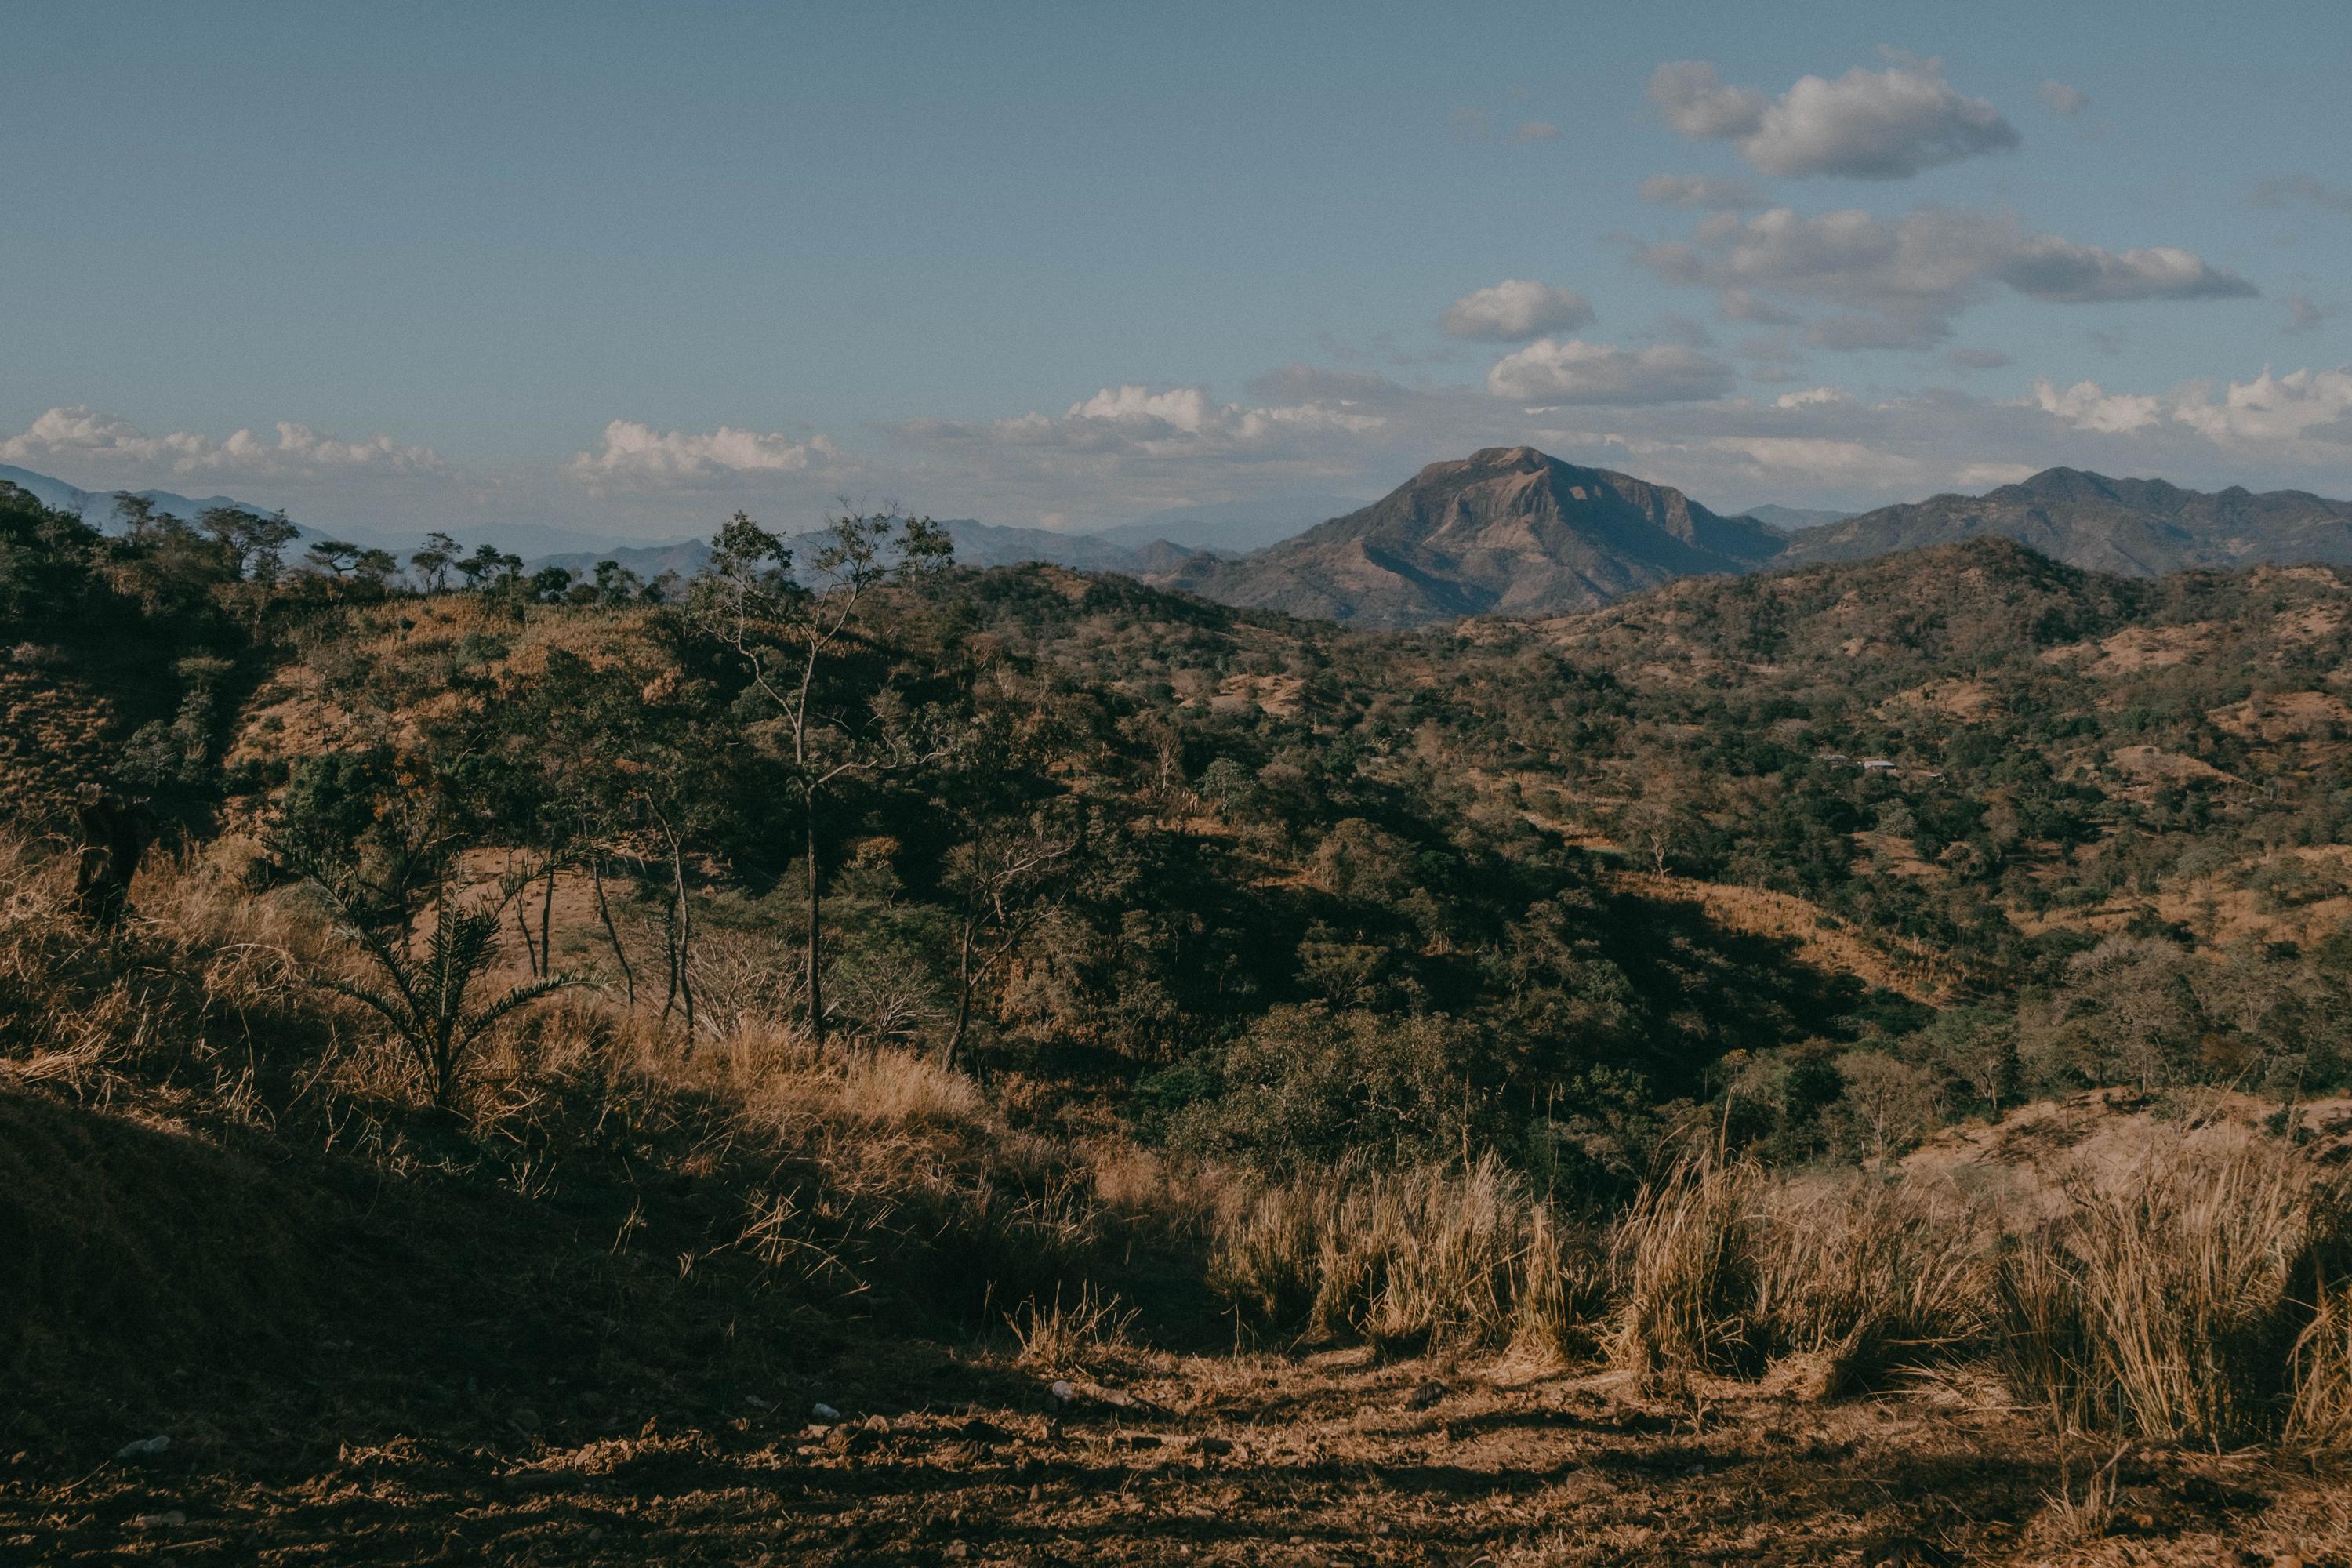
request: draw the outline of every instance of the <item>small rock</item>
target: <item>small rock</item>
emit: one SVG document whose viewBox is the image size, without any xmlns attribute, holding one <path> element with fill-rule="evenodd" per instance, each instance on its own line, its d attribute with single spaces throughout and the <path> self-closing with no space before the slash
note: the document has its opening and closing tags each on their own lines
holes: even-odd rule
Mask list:
<svg viewBox="0 0 2352 1568">
<path fill-rule="evenodd" d="M 957 1539 L 950 1542 L 943 1550 L 942 1556 L 950 1561 L 964 1561 L 970 1556 L 970 1548 L 964 1541 Z"/>
<path fill-rule="evenodd" d="M 1142 1449 L 1157 1447 L 1162 1445 L 1163 1439 L 1156 1435 L 1143 1432 L 1123 1431 L 1118 1435 L 1118 1440 L 1126 1447 L 1132 1449 Z"/>
<path fill-rule="evenodd" d="M 158 1435 L 126 1444 L 114 1456 L 117 1461 L 133 1462 L 160 1456 L 169 1449 L 172 1441 L 168 1435 Z"/>
<path fill-rule="evenodd" d="M 818 1420 L 827 1422 L 839 1422 L 842 1418 L 842 1414 L 838 1409 L 825 1403 L 818 1402 L 812 1405 L 812 1415 Z"/>
<path fill-rule="evenodd" d="M 1064 1379 L 1056 1379 L 1051 1384 L 1048 1391 L 1051 1397 L 1059 1402 L 1066 1404 L 1076 1399 L 1077 1395 L 1077 1390 L 1072 1383 Z"/>
<path fill-rule="evenodd" d="M 518 1407 L 509 1414 L 509 1421 L 519 1430 L 527 1434 L 535 1432 L 539 1429 L 541 1419 L 539 1412 L 530 1407 Z"/>
<path fill-rule="evenodd" d="M 139 1515 L 133 1520 L 134 1527 L 144 1530 L 178 1527 L 186 1524 L 186 1514 L 181 1510 L 169 1510 Z"/>
<path fill-rule="evenodd" d="M 1408 1407 L 1416 1410 L 1425 1410 L 1438 1403 L 1447 1392 L 1445 1385 L 1441 1382 L 1433 1380 L 1423 1384 L 1414 1390 L 1406 1402 Z"/>
<path fill-rule="evenodd" d="M 970 1441 L 985 1444 L 1001 1443 L 1008 1440 L 1010 1435 L 1001 1427 L 984 1418 L 973 1417 L 963 1424 L 961 1432 L 961 1436 Z"/>
<path fill-rule="evenodd" d="M 1232 1453 L 1235 1446 L 1232 1440 L 1218 1436 L 1202 1436 L 1196 1439 L 1196 1447 L 1200 1452 L 1213 1456 L 1221 1456 Z"/>
<path fill-rule="evenodd" d="M 2278 1556 L 2273 1562 L 2273 1568 L 2305 1568 L 2305 1559 L 2298 1554 L 2290 1553 Z"/>
<path fill-rule="evenodd" d="M 867 1430 L 879 1434 L 887 1434 L 890 1429 L 890 1424 L 887 1416 L 877 1414 L 869 1415 L 863 1424 Z"/>
</svg>

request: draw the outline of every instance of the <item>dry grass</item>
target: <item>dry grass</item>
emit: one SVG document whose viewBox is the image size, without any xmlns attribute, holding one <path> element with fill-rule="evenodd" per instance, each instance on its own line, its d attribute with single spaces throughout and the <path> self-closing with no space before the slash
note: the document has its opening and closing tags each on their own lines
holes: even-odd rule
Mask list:
<svg viewBox="0 0 2352 1568">
<path fill-rule="evenodd" d="M 1033 1299 L 1022 1301 L 1003 1321 L 1019 1344 L 1019 1363 L 1049 1373 L 1082 1372 L 1104 1354 L 1127 1348 L 1138 1314 L 1117 1295 L 1107 1295 L 1091 1285 L 1084 1285 L 1066 1302 L 1062 1289 L 1056 1289 L 1049 1306 Z"/>
<path fill-rule="evenodd" d="M 2315 1310 L 2294 1349 L 2291 1359 L 2292 1394 L 2284 1433 L 2290 1442 L 2310 1448 L 2340 1451 L 2352 1448 L 2352 1287 L 2339 1281 L 2322 1280 Z"/>
<path fill-rule="evenodd" d="M 2352 1198 L 2343 1179 L 2324 1177 L 2284 1144 L 2239 1129 L 2215 1128 L 2168 1147 L 2154 1146 L 2117 1170 L 2072 1179 L 2060 1217 L 2014 1243 L 1999 1265 L 1995 1308 L 2000 1356 L 2016 1391 L 2067 1423 L 2153 1439 L 2227 1443 L 2274 1437 L 2291 1425 L 2314 1435 L 2337 1430 L 2347 1408 L 2335 1326 L 2322 1292 L 2352 1264 Z"/>
<path fill-rule="evenodd" d="M 1597 1259 L 1508 1169 L 1489 1155 L 1465 1168 L 1435 1165 L 1388 1171 L 1360 1164 L 1272 1185 L 1236 1184 L 1226 1191 L 1209 1263 L 1212 1284 L 1242 1317 L 1260 1327 L 1314 1340 L 1360 1339 L 1391 1352 L 1438 1344 L 1517 1342 L 1560 1352 L 1590 1342 L 1585 1331 L 1599 1277 Z"/>
<path fill-rule="evenodd" d="M 19 1092 L 215 1136 L 232 1127 L 397 1178 L 453 1174 L 531 1201 L 593 1191 L 615 1204 L 609 1255 L 672 1258 L 679 1279 L 709 1275 L 806 1307 L 919 1308 L 985 1327 L 1009 1320 L 1030 1364 L 1065 1367 L 1157 1326 L 1123 1302 L 1178 1314 L 1205 1289 L 1243 1323 L 1285 1338 L 1368 1342 L 1381 1352 L 1506 1343 L 1570 1360 L 1601 1354 L 1654 1384 L 1783 1371 L 1787 1385 L 1824 1396 L 1928 1361 L 1979 1357 L 2000 1365 L 2019 1401 L 2072 1429 L 2137 1440 L 2352 1447 L 2352 1193 L 2284 1143 L 2242 1128 L 2147 1129 L 2137 1155 L 2069 1172 L 2003 1205 L 1964 1196 L 1948 1173 L 1784 1175 L 1706 1150 L 1665 1170 L 1601 1237 L 1566 1221 L 1499 1160 L 1391 1170 L 1362 1163 L 1280 1183 L 1171 1161 L 1113 1139 L 1089 1144 L 1012 1127 L 969 1079 L 898 1047 L 815 1050 L 743 987 L 724 1025 L 696 1039 L 585 996 L 515 1021 L 491 1042 L 462 1126 L 431 1121 L 413 1070 L 302 977 L 341 960 L 299 889 L 254 895 L 237 844 L 151 867 L 123 931 L 94 937 L 68 916 L 70 867 L 51 845 L 0 841 L 0 1072 Z"/>
</svg>

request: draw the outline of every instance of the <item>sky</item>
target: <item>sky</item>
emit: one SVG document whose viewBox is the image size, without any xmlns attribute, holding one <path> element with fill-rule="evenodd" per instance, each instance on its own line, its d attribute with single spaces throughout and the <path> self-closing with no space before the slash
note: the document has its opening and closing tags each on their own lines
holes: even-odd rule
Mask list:
<svg viewBox="0 0 2352 1568">
<path fill-rule="evenodd" d="M 1197 5 L 115 5 L 10 6 L 10 80 L 0 110 L 0 459 L 82 486 L 227 493 L 322 525 L 397 531 L 529 522 L 621 540 L 707 533 L 735 509 L 796 530 L 844 503 L 1076 531 L 1213 502 L 1303 508 L 1383 493 L 1427 463 L 1518 442 L 1680 488 L 1720 510 L 1762 503 L 1847 509 L 1999 484 L 2057 463 L 2210 487 L 2352 491 L 2352 143 L 2339 108 L 2352 6 L 2163 4 Z"/>
</svg>

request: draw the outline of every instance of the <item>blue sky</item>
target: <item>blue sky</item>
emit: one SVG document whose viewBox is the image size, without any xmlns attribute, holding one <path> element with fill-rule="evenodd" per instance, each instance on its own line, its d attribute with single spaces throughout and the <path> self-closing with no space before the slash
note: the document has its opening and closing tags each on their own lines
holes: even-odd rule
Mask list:
<svg viewBox="0 0 2352 1568">
<path fill-rule="evenodd" d="M 298 518 L 395 528 L 521 521 L 646 537 L 703 531 L 737 506 L 797 527 L 841 495 L 1011 523 L 1095 527 L 1179 504 L 1380 493 L 1427 461 L 1517 440 L 1684 487 L 1709 504 L 1857 505 L 1988 484 L 2058 461 L 2179 479 L 2352 493 L 2352 157 L 2337 103 L 2352 7 L 2197 5 L 919 5 L 18 6 L 8 21 L 13 75 L 0 114 L 0 458 L 92 489 L 155 485 L 289 505 Z"/>
</svg>

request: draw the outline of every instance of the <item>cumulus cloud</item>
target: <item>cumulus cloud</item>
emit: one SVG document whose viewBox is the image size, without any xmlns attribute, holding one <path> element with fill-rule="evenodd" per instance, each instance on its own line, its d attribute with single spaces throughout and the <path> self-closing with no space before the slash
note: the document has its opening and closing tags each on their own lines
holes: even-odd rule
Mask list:
<svg viewBox="0 0 2352 1568">
<path fill-rule="evenodd" d="M 1717 211 L 1751 210 L 1770 205 L 1748 181 L 1703 175 L 1669 174 L 1653 176 L 1643 181 L 1638 191 L 1642 200 L 1652 205 Z"/>
<path fill-rule="evenodd" d="M 1989 101 L 1962 96 L 1943 79 L 1939 61 L 1896 56 L 1884 71 L 1856 66 L 1837 80 L 1804 76 L 1776 100 L 1757 89 L 1727 84 L 1711 63 L 1691 60 L 1664 63 L 1654 74 L 1647 93 L 1673 128 L 1693 140 L 1728 140 L 1752 166 L 1767 175 L 1792 177 L 1822 174 L 1866 179 L 1905 179 L 1928 168 L 2018 145 L 2019 134 Z"/>
<path fill-rule="evenodd" d="M 1658 344 L 1633 351 L 1612 345 L 1545 338 L 1499 360 L 1488 372 L 1487 387 L 1494 395 L 1527 403 L 1633 405 L 1709 400 L 1730 393 L 1737 377 L 1729 365 L 1682 345 Z"/>
<path fill-rule="evenodd" d="M 2014 237 L 1995 263 L 1998 277 L 2019 292 L 2055 303 L 2158 300 L 2185 300 L 2250 297 L 2260 292 L 2252 283 L 2233 273 L 2211 266 L 2190 251 L 2173 247 L 2139 247 L 2116 253 L 2046 235 Z"/>
<path fill-rule="evenodd" d="M 1508 279 L 1491 287 L 1478 289 L 1456 300 L 1440 316 L 1439 326 L 1447 336 L 1478 342 L 1520 342 L 1550 333 L 1571 331 L 1591 323 L 1596 317 L 1587 300 L 1573 291 L 1527 279 Z"/>
<path fill-rule="evenodd" d="M 2248 280 L 2176 247 L 2148 247 L 2116 252 L 2023 229 L 2013 217 L 1961 210 L 1923 207 L 1890 223 L 1858 209 L 1808 216 L 1780 206 L 1744 220 L 1719 214 L 1698 226 L 1690 240 L 1651 246 L 1638 258 L 1668 281 L 1717 289 L 1727 310 L 1759 290 L 1832 301 L 1841 313 L 1809 329 L 1809 340 L 1822 348 L 1917 348 L 1934 345 L 1950 333 L 1950 318 L 1998 285 L 2041 300 L 2062 303 L 2244 298 L 2259 292 Z"/>
<path fill-rule="evenodd" d="M 2112 393 L 2088 379 L 2061 389 L 2046 378 L 2036 378 L 2028 402 L 2073 427 L 2105 433 L 2132 433 L 2163 426 L 2186 429 L 2221 447 L 2296 462 L 2352 464 L 2352 370 L 2299 370 L 2276 375 L 2266 366 L 2257 378 L 2216 388 L 2204 382 L 2187 382 L 2162 395 Z"/>
<path fill-rule="evenodd" d="M 2053 112 L 2070 118 L 2079 114 L 2088 104 L 2088 97 L 2078 89 L 2054 79 L 2045 79 L 2038 89 L 2038 95 L 2043 105 Z"/>
<path fill-rule="evenodd" d="M 429 447 L 400 445 L 383 434 L 359 442 L 321 434 L 300 423 L 278 422 L 269 437 L 242 428 L 223 438 L 183 431 L 156 437 L 116 416 L 81 405 L 47 409 L 25 431 L 0 440 L 0 460 L 28 467 L 60 466 L 101 483 L 147 477 L 247 479 L 376 474 L 411 476 L 444 474 L 447 467 Z"/>
<path fill-rule="evenodd" d="M 1403 390 L 1376 374 L 1287 366 L 1261 380 L 1309 395 L 1295 403 L 1258 406 L 1219 403 L 1202 387 L 1156 390 L 1135 383 L 1101 390 L 1055 417 L 1033 411 L 1016 417 L 981 422 L 915 420 L 899 426 L 900 436 L 921 445 L 1054 449 L 1074 452 L 1141 456 L 1277 454 L 1318 435 L 1359 433 L 1378 428 L 1383 417 L 1366 405 L 1403 396 Z"/>
<path fill-rule="evenodd" d="M 2331 185 L 2306 174 L 2266 178 L 2258 183 L 2248 199 L 2251 205 L 2268 208 L 2305 206 L 2352 216 L 2352 189 Z"/>
<path fill-rule="evenodd" d="M 821 434 L 800 442 L 780 433 L 761 433 L 722 426 L 710 433 L 659 432 L 643 422 L 614 419 L 604 427 L 596 450 L 576 453 L 567 468 L 572 478 L 593 487 L 701 488 L 764 476 L 836 473 L 848 468 L 846 457 L 832 440 Z"/>
</svg>

